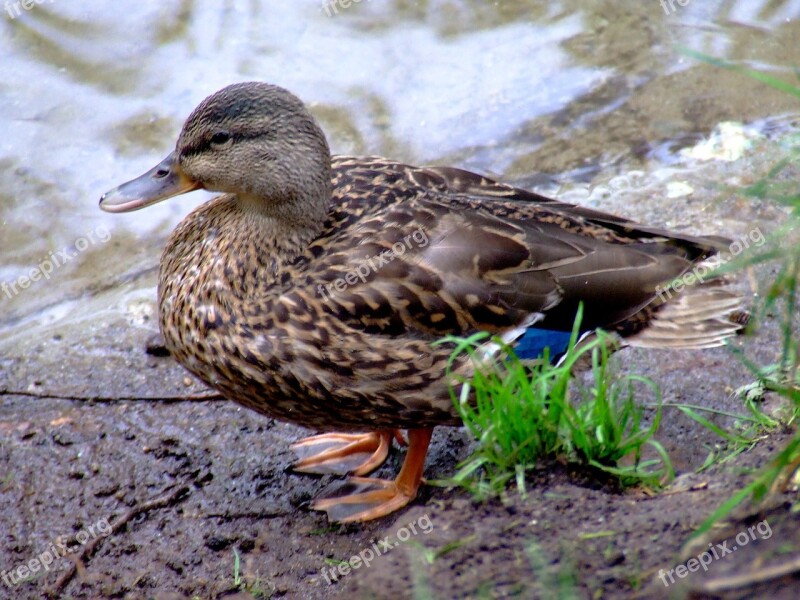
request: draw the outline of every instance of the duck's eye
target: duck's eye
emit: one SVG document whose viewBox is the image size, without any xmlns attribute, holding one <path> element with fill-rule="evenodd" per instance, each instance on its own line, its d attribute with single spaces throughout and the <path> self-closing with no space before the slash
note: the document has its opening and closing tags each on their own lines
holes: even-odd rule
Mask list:
<svg viewBox="0 0 800 600">
<path fill-rule="evenodd" d="M 232 136 L 229 132 L 225 131 L 219 131 L 214 133 L 210 140 L 212 144 L 216 145 L 220 145 L 224 144 L 230 140 Z"/>
</svg>

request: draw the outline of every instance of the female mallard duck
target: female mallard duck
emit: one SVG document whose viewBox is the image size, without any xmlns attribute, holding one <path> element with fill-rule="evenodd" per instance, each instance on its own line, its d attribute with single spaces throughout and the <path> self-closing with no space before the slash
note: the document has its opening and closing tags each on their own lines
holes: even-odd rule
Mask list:
<svg viewBox="0 0 800 600">
<path fill-rule="evenodd" d="M 317 501 L 314 506 L 340 522 L 374 519 L 403 507 L 417 495 L 433 426 L 460 424 L 450 398 L 445 370 L 452 348 L 433 344 L 447 334 L 466 336 L 481 330 L 502 336 L 525 358 L 535 358 L 545 346 L 565 345 L 579 302 L 585 305 L 583 329 L 608 328 L 641 345 L 699 348 L 718 345 L 740 327 L 730 318 L 740 300 L 716 287 L 696 286 L 682 295 L 658 294 L 662 287 L 717 251 L 720 240 L 669 233 L 586 208 L 562 203 L 455 168 L 419 168 L 380 158 L 331 157 L 323 131 L 299 99 L 279 86 L 253 82 L 231 85 L 202 101 L 185 122 L 174 151 L 151 171 L 104 194 L 99 206 L 109 212 L 131 211 L 197 188 L 227 193 L 196 208 L 171 234 L 161 259 L 158 292 L 161 332 L 170 351 L 187 369 L 228 398 L 269 416 L 319 430 L 372 431 L 312 436 L 297 445 L 320 451 L 296 465 L 306 472 L 346 469 L 363 476 L 382 463 L 399 429 L 408 429 L 408 453 L 396 481 L 354 477 L 354 494 Z M 473 364 L 465 360 L 455 367 L 467 376 Z"/>
</svg>

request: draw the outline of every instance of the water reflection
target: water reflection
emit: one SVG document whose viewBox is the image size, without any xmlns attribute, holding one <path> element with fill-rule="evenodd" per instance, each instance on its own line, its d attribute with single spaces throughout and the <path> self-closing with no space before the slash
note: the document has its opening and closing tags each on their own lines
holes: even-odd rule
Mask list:
<svg viewBox="0 0 800 600">
<path fill-rule="evenodd" d="M 79 298 L 91 283 L 97 289 L 119 277 L 135 282 L 138 273 L 152 273 L 165 235 L 198 199 L 184 199 L 121 218 L 100 213 L 96 205 L 102 191 L 143 171 L 169 151 L 184 117 L 205 95 L 235 80 L 267 80 L 290 88 L 311 104 L 337 152 L 382 154 L 419 163 L 450 163 L 511 179 L 556 187 L 601 182 L 634 168 L 651 171 L 646 162 L 669 163 L 679 148 L 696 141 L 724 119 L 751 121 L 796 110 L 791 100 L 733 74 L 695 63 L 674 52 L 676 42 L 716 55 L 746 58 L 779 71 L 800 62 L 797 43 L 800 0 L 749 2 L 692 2 L 667 15 L 656 2 L 525 2 L 361 0 L 328 16 L 323 0 L 270 3 L 254 0 L 215 2 L 196 0 L 122 1 L 100 7 L 57 0 L 36 5 L 12 19 L 5 12 L 1 20 L 0 119 L 0 282 L 17 281 L 52 252 L 68 247 L 88 231 L 102 225 L 112 232 L 111 242 L 88 249 L 47 281 L 10 298 L 0 293 L 0 323 L 9 323 L 70 298 Z"/>
</svg>

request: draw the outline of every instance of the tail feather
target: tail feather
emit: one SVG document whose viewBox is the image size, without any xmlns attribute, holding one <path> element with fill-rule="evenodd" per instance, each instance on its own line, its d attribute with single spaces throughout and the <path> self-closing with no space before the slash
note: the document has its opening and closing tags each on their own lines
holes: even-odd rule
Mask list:
<svg viewBox="0 0 800 600">
<path fill-rule="evenodd" d="M 723 345 L 727 339 L 739 332 L 747 322 L 747 314 L 743 307 L 743 297 L 716 285 L 707 283 L 686 289 L 679 295 L 653 308 L 652 319 L 647 326 L 625 339 L 625 344 L 637 347 L 658 348 L 705 349 Z"/>
</svg>

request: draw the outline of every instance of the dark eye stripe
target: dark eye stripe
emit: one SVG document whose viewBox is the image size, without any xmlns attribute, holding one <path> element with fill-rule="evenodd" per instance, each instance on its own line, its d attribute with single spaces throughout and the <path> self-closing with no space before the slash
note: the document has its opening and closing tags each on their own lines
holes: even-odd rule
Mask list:
<svg viewBox="0 0 800 600">
<path fill-rule="evenodd" d="M 265 134 L 261 132 L 245 133 L 240 133 L 234 134 L 227 131 L 218 131 L 212 135 L 193 145 L 189 145 L 185 146 L 180 149 L 180 156 L 185 157 L 201 153 L 209 150 L 212 144 L 222 144 L 231 139 L 234 141 L 264 137 Z"/>
</svg>

